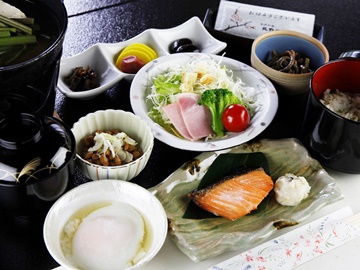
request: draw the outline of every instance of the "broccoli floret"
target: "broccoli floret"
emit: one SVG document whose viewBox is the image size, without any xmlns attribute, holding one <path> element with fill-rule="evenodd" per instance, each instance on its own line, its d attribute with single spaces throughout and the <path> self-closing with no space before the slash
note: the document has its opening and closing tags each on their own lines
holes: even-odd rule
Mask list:
<svg viewBox="0 0 360 270">
<path fill-rule="evenodd" d="M 239 98 L 235 94 L 229 90 L 220 88 L 220 89 L 205 90 L 202 94 L 200 99 L 198 102 L 199 105 L 204 105 L 208 107 L 211 113 L 212 117 L 212 128 L 214 132 L 215 132 L 217 136 L 224 136 L 225 130 L 222 121 L 222 116 L 223 112 L 227 106 L 234 104 L 240 104 L 241 102 Z"/>
</svg>

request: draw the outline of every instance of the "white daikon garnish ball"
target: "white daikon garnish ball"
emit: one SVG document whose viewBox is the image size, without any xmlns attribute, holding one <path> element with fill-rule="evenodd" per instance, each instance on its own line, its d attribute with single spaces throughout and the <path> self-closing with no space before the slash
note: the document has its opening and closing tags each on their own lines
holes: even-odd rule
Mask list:
<svg viewBox="0 0 360 270">
<path fill-rule="evenodd" d="M 72 248 L 72 257 L 75 262 L 80 268 L 89 270 L 96 269 L 106 270 L 115 269 L 125 269 L 135 264 L 134 260 L 138 260 L 140 256 L 146 254 L 142 246 L 145 232 L 145 227 L 143 219 L 139 212 L 129 205 L 125 203 L 116 202 L 104 207 L 98 209 L 92 212 L 81 221 L 73 237 Z"/>
<path fill-rule="evenodd" d="M 290 173 L 288 173 L 280 177 L 276 180 L 274 189 L 276 201 L 280 204 L 286 206 L 295 206 L 299 204 L 303 199 L 307 198 L 311 188 L 305 178 L 301 176 L 297 176 Z"/>
</svg>

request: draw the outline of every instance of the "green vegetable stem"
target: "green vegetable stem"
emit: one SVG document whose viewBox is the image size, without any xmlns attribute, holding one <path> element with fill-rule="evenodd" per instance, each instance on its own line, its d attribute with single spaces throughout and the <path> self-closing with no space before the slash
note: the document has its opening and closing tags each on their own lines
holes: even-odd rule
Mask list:
<svg viewBox="0 0 360 270">
<path fill-rule="evenodd" d="M 4 24 L 9 26 L 14 27 L 27 34 L 32 35 L 33 33 L 33 29 L 29 26 L 22 23 L 14 19 L 8 18 L 2 15 L 0 15 L 0 22 L 4 23 Z"/>
<path fill-rule="evenodd" d="M 26 48 L 26 44 L 33 44 L 37 43 L 37 38 L 34 32 L 35 27 L 33 18 L 26 18 L 16 19 L 8 18 L 0 14 L 0 66 L 7 65 L 13 61 L 17 58 L 24 52 Z"/>
<path fill-rule="evenodd" d="M 0 46 L 6 46 L 19 45 L 28 44 L 32 44 L 37 42 L 36 36 L 34 35 L 29 35 L 25 36 L 11 36 L 4 38 L 0 38 Z"/>
<path fill-rule="evenodd" d="M 0 38 L 8 37 L 12 36 L 11 35 L 10 31 L 4 30 L 0 30 Z"/>
</svg>

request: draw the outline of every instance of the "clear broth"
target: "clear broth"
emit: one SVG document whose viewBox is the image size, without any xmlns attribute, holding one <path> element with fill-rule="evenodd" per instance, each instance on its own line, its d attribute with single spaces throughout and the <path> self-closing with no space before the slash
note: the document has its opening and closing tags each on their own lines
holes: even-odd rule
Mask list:
<svg viewBox="0 0 360 270">
<path fill-rule="evenodd" d="M 27 49 L 18 57 L 13 61 L 5 65 L 4 63 L 0 62 L 0 66 L 9 66 L 21 63 L 29 60 L 36 57 L 46 51 L 57 39 L 59 37 L 60 31 L 59 23 L 56 18 L 53 12 L 43 4 L 30 1 L 5 1 L 23 11 L 27 17 L 31 17 L 35 19 L 35 24 L 39 24 L 40 30 L 36 35 L 37 39 L 37 44 L 31 44 L 27 45 Z"/>
</svg>

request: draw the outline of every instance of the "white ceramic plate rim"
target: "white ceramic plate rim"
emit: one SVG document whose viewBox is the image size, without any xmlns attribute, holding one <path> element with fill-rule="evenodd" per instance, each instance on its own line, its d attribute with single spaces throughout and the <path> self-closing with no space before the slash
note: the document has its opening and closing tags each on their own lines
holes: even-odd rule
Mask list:
<svg viewBox="0 0 360 270">
<path fill-rule="evenodd" d="M 166 29 L 148 29 L 136 36 L 123 42 L 115 43 L 97 43 L 93 45 L 86 50 L 72 57 L 62 59 L 60 63 L 60 69 L 57 87 L 66 97 L 78 99 L 90 99 L 104 92 L 124 78 L 130 80 L 134 79 L 134 74 L 123 73 L 115 66 L 115 58 L 119 51 L 128 45 L 134 43 L 146 43 L 157 51 L 159 57 L 170 54 L 168 47 L 170 43 L 179 35 L 185 34 L 195 42 L 196 38 L 200 39 L 203 44 L 202 52 L 206 53 L 217 54 L 226 48 L 227 44 L 214 38 L 206 29 L 198 17 L 193 17 L 182 24 L 172 28 Z M 72 91 L 64 81 L 64 77 L 68 76 L 74 68 L 80 66 L 84 67 L 89 66 L 97 71 L 99 79 L 101 85 L 97 88 L 85 91 Z"/>
<path fill-rule="evenodd" d="M 184 54 L 171 55 L 159 58 L 149 63 L 140 70 L 136 75 L 132 83 L 130 91 L 130 99 L 132 108 L 135 114 L 139 116 L 148 123 L 152 130 L 155 138 L 173 147 L 185 150 L 198 151 L 214 151 L 229 148 L 246 142 L 254 138 L 266 129 L 272 121 L 276 113 L 278 106 L 278 96 L 274 86 L 265 76 L 251 67 L 239 61 L 221 56 L 201 53 L 188 53 Z M 233 71 L 235 76 L 240 77 L 248 86 L 256 88 L 257 94 L 257 101 L 259 105 L 259 110 L 252 119 L 249 126 L 245 131 L 238 133 L 227 133 L 226 137 L 207 141 L 202 140 L 196 141 L 189 141 L 178 137 L 168 132 L 163 128 L 152 120 L 148 115 L 149 105 L 146 100 L 146 96 L 151 85 L 151 79 L 155 76 L 165 71 L 168 67 L 191 61 L 200 57 L 207 59 L 212 59 L 219 61 Z"/>
</svg>

